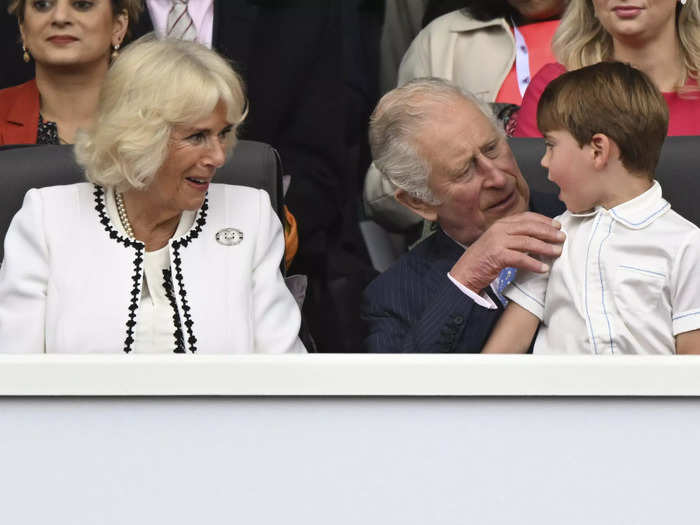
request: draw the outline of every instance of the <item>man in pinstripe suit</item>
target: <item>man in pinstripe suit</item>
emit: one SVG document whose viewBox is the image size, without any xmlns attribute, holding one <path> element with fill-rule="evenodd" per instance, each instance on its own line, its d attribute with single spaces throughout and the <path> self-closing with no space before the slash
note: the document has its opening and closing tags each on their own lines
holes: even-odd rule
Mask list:
<svg viewBox="0 0 700 525">
<path fill-rule="evenodd" d="M 370 141 L 375 164 L 396 187 L 396 199 L 424 218 L 439 223 L 438 231 L 404 256 L 365 290 L 362 316 L 368 327 L 367 351 L 374 352 L 479 352 L 503 309 L 501 290 L 518 268 L 542 272 L 549 269 L 532 255 L 556 256 L 560 254 L 564 235 L 550 217 L 562 212 L 564 206 L 553 196 L 536 195 L 532 196 L 503 134 L 498 128 L 489 108 L 469 94 L 440 79 L 416 79 L 384 96 L 373 113 L 370 125 Z"/>
</svg>

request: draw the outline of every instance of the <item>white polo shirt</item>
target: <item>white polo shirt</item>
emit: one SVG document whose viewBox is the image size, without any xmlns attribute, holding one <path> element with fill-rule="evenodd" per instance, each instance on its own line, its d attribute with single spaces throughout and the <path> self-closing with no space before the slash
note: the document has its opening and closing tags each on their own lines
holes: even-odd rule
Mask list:
<svg viewBox="0 0 700 525">
<path fill-rule="evenodd" d="M 675 335 L 700 328 L 700 229 L 673 211 L 663 198 L 658 181 L 653 186 L 643 194 L 610 210 L 600 207 L 589 213 L 577 214 L 566 212 L 557 218 L 567 235 L 561 256 L 552 262 L 549 274 L 519 272 L 516 279 L 504 294 L 542 320 L 533 353 L 606 354 L 675 354 Z"/>
</svg>

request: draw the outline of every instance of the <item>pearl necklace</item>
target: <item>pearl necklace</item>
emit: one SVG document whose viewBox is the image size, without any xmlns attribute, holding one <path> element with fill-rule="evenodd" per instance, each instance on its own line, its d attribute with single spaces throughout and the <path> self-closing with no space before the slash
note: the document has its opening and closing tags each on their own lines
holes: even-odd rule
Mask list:
<svg viewBox="0 0 700 525">
<path fill-rule="evenodd" d="M 133 229 L 127 215 L 122 193 L 115 192 L 115 197 L 119 218 L 124 229 L 126 233 L 129 238 L 134 238 L 134 234 Z"/>
</svg>

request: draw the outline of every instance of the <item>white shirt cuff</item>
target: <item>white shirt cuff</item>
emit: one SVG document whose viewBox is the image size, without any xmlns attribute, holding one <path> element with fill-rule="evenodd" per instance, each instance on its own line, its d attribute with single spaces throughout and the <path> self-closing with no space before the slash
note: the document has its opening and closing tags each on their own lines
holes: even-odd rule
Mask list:
<svg viewBox="0 0 700 525">
<path fill-rule="evenodd" d="M 692 310 L 690 311 L 674 314 L 672 323 L 673 335 L 676 336 L 682 333 L 698 329 L 700 326 L 700 310 Z"/>
<path fill-rule="evenodd" d="M 497 309 L 497 306 L 490 297 L 486 293 L 478 294 L 471 290 L 458 281 L 448 272 L 447 275 L 453 284 L 461 291 L 470 298 L 478 305 L 488 309 Z"/>
</svg>

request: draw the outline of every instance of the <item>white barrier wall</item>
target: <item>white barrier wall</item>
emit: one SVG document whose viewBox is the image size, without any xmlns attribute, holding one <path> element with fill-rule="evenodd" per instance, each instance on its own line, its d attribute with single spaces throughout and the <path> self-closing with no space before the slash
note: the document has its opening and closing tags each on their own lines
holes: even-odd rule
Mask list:
<svg viewBox="0 0 700 525">
<path fill-rule="evenodd" d="M 309 356 L 269 357 L 141 356 L 1 357 L 0 362 L 0 523 L 98 524 L 159 523 L 171 525 L 201 523 L 406 524 L 697 523 L 696 503 L 700 426 L 700 358 L 580 358 L 524 356 Z"/>
</svg>

